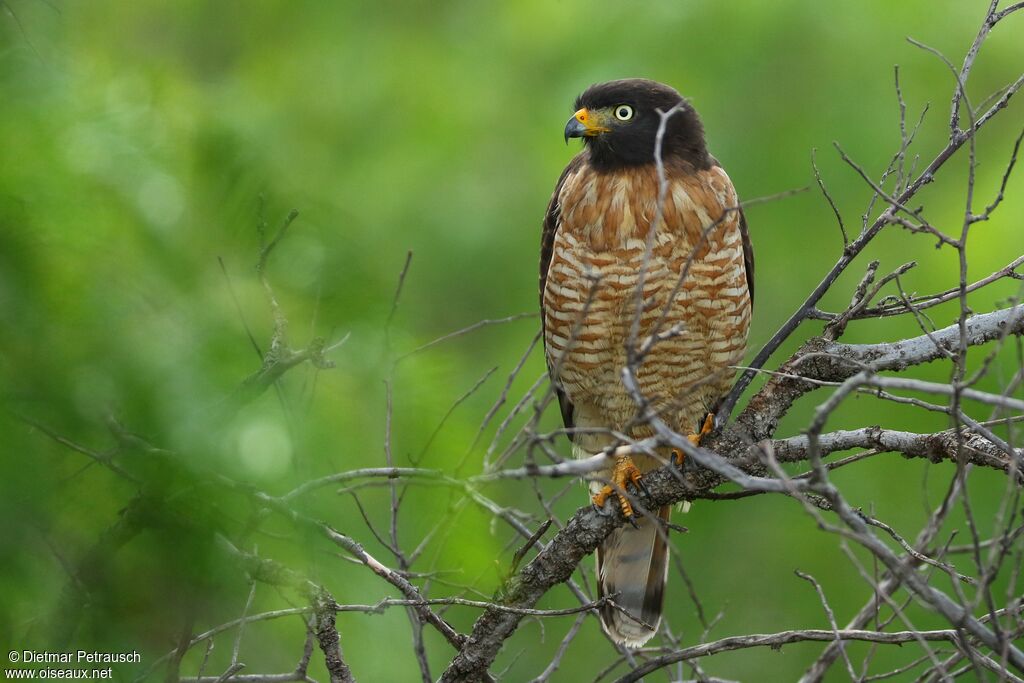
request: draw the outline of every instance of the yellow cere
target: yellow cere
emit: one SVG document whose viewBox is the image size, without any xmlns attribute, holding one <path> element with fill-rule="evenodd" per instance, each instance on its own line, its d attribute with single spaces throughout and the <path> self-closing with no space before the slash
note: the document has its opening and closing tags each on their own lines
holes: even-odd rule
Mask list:
<svg viewBox="0 0 1024 683">
<path fill-rule="evenodd" d="M 586 129 L 584 134 L 587 136 L 593 136 L 610 130 L 606 124 L 608 117 L 606 113 L 601 111 L 591 111 L 586 108 L 580 108 L 574 115 L 577 121 L 584 125 Z"/>
</svg>

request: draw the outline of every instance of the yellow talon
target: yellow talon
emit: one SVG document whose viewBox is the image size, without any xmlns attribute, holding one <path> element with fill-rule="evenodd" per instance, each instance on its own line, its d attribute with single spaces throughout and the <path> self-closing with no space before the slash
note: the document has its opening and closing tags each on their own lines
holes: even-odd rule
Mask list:
<svg viewBox="0 0 1024 683">
<path fill-rule="evenodd" d="M 688 438 L 693 445 L 698 446 L 704 436 L 712 432 L 714 428 L 714 415 L 710 412 L 706 417 L 699 433 L 692 434 L 688 435 Z"/>
<path fill-rule="evenodd" d="M 642 474 L 628 455 L 617 459 L 612 472 L 610 485 L 606 485 L 599 491 L 593 494 L 592 501 L 595 506 L 602 507 L 608 498 L 613 495 L 617 495 L 623 514 L 628 518 L 634 515 L 633 509 L 627 497 L 619 493 L 619 491 L 625 492 L 627 484 L 639 485 Z"/>
<path fill-rule="evenodd" d="M 699 432 L 687 435 L 687 439 L 695 446 L 699 446 L 703 437 L 713 431 L 714 425 L 714 415 L 710 412 L 706 417 Z M 672 449 L 672 454 L 677 465 L 682 466 L 685 459 L 685 454 L 679 449 Z"/>
</svg>

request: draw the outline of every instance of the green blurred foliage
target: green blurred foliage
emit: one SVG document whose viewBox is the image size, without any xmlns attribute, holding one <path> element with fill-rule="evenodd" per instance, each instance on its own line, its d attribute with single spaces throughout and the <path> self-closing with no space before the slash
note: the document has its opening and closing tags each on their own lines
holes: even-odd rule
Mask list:
<svg viewBox="0 0 1024 683">
<path fill-rule="evenodd" d="M 475 443 L 482 419 L 537 329 L 536 317 L 489 326 L 404 359 L 391 375 L 391 359 L 459 327 L 536 308 L 538 227 L 554 182 L 573 152 L 560 139 L 575 94 L 594 81 L 641 75 L 676 85 L 703 113 L 711 147 L 746 199 L 813 184 L 811 149 L 851 231 L 858 228 L 870 191 L 830 148 L 833 140 L 876 176 L 900 142 L 892 66 L 898 62 L 911 122 L 931 103 L 914 148 L 925 163 L 944 143 L 953 78 L 940 61 L 903 40 L 909 34 L 960 60 L 988 3 L 963 1 L 730 3 L 680 0 L 370 3 L 2 0 L 0 7 L 0 376 L 5 400 L 0 487 L 0 640 L 12 648 L 140 650 L 146 666 L 173 648 L 188 623 L 196 633 L 239 616 L 249 590 L 244 576 L 216 549 L 212 535 L 221 532 L 324 583 L 341 602 L 373 603 L 395 591 L 321 539 L 276 517 L 259 518 L 245 496 L 216 484 L 218 474 L 278 495 L 315 476 L 385 463 L 386 379 L 394 393 L 390 443 L 396 462 L 475 474 L 499 421 L 544 370 L 537 350 L 512 386 L 508 402 Z M 794 568 L 819 577 L 841 622 L 865 601 L 869 588 L 833 539 L 788 499 L 757 499 L 695 506 L 676 542 L 708 619 L 722 613 L 710 637 L 826 624 L 818 600 Z M 758 298 L 751 346 L 760 347 L 838 256 L 842 243 L 829 207 L 815 191 L 752 208 L 747 212 L 758 257 Z M 273 232 L 292 206 L 301 214 L 271 259 L 268 275 L 288 319 L 292 345 L 350 335 L 327 372 L 298 367 L 261 398 L 232 414 L 221 409 L 243 379 L 260 367 L 246 331 L 265 349 L 273 329 L 270 308 L 254 272 L 261 214 Z M 490 596 L 508 566 L 516 541 L 477 509 L 468 509 L 444 525 L 414 571 L 443 571 L 431 595 L 454 594 L 465 583 Z M 885 456 L 835 475 L 851 499 L 911 536 L 948 483 L 950 468 Z M 360 680 L 415 680 L 407 616 L 393 609 L 383 615 L 339 614 L 345 657 Z M 956 284 L 956 254 L 892 228 L 870 250 L 884 271 L 916 259 L 904 286 L 922 294 Z M 972 233 L 971 277 L 984 277 L 1020 252 L 1024 206 L 1017 177 L 998 216 Z M 295 617 L 249 626 L 240 649 L 247 672 L 290 671 L 302 651 L 303 627 Z M 821 646 L 787 646 L 784 652 L 750 651 L 706 660 L 707 673 L 746 680 L 793 679 Z M 525 623 L 496 665 L 524 681 L 543 670 L 572 617 Z M 1020 19 L 997 29 L 980 56 L 969 90 L 975 104 L 1016 76 L 1021 64 Z M 1016 100 L 978 140 L 980 202 L 993 196 L 1022 117 Z M 302 511 L 352 535 L 386 563 L 394 559 L 370 534 L 352 498 L 328 488 L 300 500 Z M 860 397 L 829 422 L 832 428 L 877 424 L 919 431 L 945 428 L 942 417 Z M 410 550 L 441 522 L 455 494 L 432 487 L 411 487 L 403 503 L 399 539 Z M 963 213 L 966 163 L 959 159 L 919 197 L 934 224 L 953 231 Z M 553 680 L 590 680 L 615 654 L 589 619 Z M 672 576 L 667 621 L 692 644 L 703 632 L 680 577 Z M 914 321 L 889 319 L 851 324 L 848 341 L 888 340 L 919 333 Z M 972 487 L 981 525 L 990 519 L 1002 489 L 1000 477 L 979 471 Z M 538 509 L 530 484 L 505 482 L 486 491 L 502 504 Z M 357 492 L 374 527 L 386 534 L 389 504 L 386 488 Z M 45 434 L 44 428 L 119 464 L 143 489 Z M 863 269 L 854 267 L 823 302 L 831 311 L 844 306 Z M 300 597 L 260 585 L 253 610 L 283 608 Z M 986 289 L 971 302 L 981 312 L 1018 293 L 1012 283 Z M 819 396 L 803 400 L 781 426 L 780 435 L 798 434 Z M 435 675 L 454 653 L 428 628 L 425 635 Z M 409 250 L 415 255 L 390 329 L 386 326 L 401 266 Z M 563 519 L 587 499 L 576 484 L 552 508 Z M 227 667 L 233 635 L 218 639 L 207 673 Z M 477 611 L 455 607 L 445 614 L 459 630 L 468 631 Z M 988 389 L 1020 362 L 1011 353 L 998 356 Z M 877 665 L 909 660 L 911 653 L 882 649 Z M 555 589 L 541 606 L 573 604 L 565 589 Z M 941 381 L 950 370 L 936 365 L 916 374 Z M 482 387 L 453 409 L 456 400 L 496 366 Z M 939 327 L 957 315 L 952 306 L 933 311 Z M 203 656 L 198 647 L 182 665 L 192 675 Z M 930 614 L 909 610 L 920 627 L 937 623 Z M 566 484 L 541 481 L 540 490 L 552 495 Z"/>
</svg>

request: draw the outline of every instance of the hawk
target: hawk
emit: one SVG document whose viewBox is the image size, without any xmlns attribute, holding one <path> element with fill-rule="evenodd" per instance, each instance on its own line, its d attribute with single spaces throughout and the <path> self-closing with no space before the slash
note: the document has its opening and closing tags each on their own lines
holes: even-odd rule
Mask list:
<svg viewBox="0 0 1024 683">
<path fill-rule="evenodd" d="M 695 443 L 713 428 L 713 411 L 732 383 L 733 368 L 744 356 L 752 306 L 753 258 L 745 221 L 731 180 L 706 147 L 702 123 L 695 109 L 671 87 L 650 80 L 628 79 L 593 85 L 576 99 L 575 112 L 564 128 L 565 139 L 581 137 L 585 145 L 562 172 L 547 209 L 541 245 L 540 292 L 546 361 L 576 457 L 587 457 L 621 443 L 615 433 L 639 440 L 654 433 L 638 416 L 638 406 L 623 384 L 621 373 L 631 348 L 650 343 L 635 372 L 639 388 L 661 419 Z M 660 623 L 668 565 L 667 528 L 669 505 L 651 514 L 637 514 L 624 496 L 617 500 L 634 525 L 615 530 L 596 550 L 599 595 L 612 597 L 621 610 L 606 605 L 601 612 L 602 625 L 615 642 L 638 648 L 654 635 Z M 590 484 L 593 503 L 599 507 L 629 484 L 641 485 L 641 474 L 657 467 L 677 452 L 619 458 L 601 479 Z M 659 182 L 656 143 L 662 113 L 669 113 L 660 147 L 665 186 Z"/>
</svg>

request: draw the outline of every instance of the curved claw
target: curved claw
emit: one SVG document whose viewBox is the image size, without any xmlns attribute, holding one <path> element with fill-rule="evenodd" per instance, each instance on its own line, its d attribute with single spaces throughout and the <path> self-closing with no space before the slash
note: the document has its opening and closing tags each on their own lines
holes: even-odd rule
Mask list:
<svg viewBox="0 0 1024 683">
<path fill-rule="evenodd" d="M 640 477 L 635 481 L 635 485 L 646 495 L 650 496 L 650 492 L 644 482 L 642 477 Z"/>
</svg>

